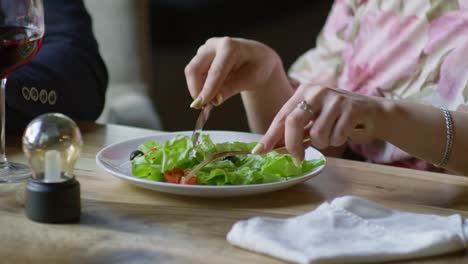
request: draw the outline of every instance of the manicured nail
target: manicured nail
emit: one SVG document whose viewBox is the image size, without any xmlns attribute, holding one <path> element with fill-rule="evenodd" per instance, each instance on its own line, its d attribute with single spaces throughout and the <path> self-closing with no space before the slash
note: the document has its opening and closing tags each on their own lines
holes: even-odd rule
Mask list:
<svg viewBox="0 0 468 264">
<path fill-rule="evenodd" d="M 216 101 L 214 103 L 215 106 L 218 106 L 222 104 L 224 99 L 222 95 L 220 94 L 219 93 L 216 97 Z"/>
<path fill-rule="evenodd" d="M 199 97 L 195 99 L 190 105 L 191 108 L 197 109 L 202 108 L 203 104 L 203 101 L 201 97 Z"/>
<path fill-rule="evenodd" d="M 252 149 L 251 153 L 254 154 L 259 154 L 262 150 L 263 152 L 264 146 L 264 145 L 260 143 L 259 143 Z"/>
<path fill-rule="evenodd" d="M 293 157 L 292 160 L 295 166 L 297 167 L 301 166 L 302 162 L 302 161 L 298 159 Z"/>
</svg>

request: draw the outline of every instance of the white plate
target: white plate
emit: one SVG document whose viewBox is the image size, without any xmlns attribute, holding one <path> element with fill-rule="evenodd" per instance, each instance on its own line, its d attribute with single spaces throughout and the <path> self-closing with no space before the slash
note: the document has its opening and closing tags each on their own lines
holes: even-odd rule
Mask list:
<svg viewBox="0 0 468 264">
<path fill-rule="evenodd" d="M 173 138 L 177 135 L 192 135 L 189 130 L 184 132 L 178 132 L 157 134 L 153 136 L 137 138 L 110 145 L 101 150 L 96 157 L 96 161 L 99 166 L 108 172 L 117 177 L 132 184 L 149 189 L 163 192 L 181 195 L 205 197 L 228 197 L 250 195 L 264 193 L 284 189 L 305 181 L 317 175 L 324 169 L 325 165 L 319 167 L 303 176 L 296 177 L 283 182 L 251 185 L 217 186 L 193 185 L 188 185 L 174 184 L 143 179 L 133 176 L 131 172 L 131 164 L 129 161 L 129 156 L 132 151 L 136 150 L 139 145 L 148 140 L 155 140 L 160 142 L 164 142 Z M 239 132 L 219 131 L 205 131 L 203 133 L 209 133 L 214 143 L 239 141 L 244 142 L 255 142 L 259 140 L 261 136 L 257 134 Z M 320 152 L 312 148 L 307 148 L 305 157 L 307 160 L 314 159 L 325 158 Z"/>
</svg>

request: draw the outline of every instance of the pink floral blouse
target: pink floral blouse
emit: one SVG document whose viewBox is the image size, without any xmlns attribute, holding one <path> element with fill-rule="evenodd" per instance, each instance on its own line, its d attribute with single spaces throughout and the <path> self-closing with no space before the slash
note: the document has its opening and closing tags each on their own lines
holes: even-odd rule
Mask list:
<svg viewBox="0 0 468 264">
<path fill-rule="evenodd" d="M 290 76 L 301 82 L 313 82 L 314 80 L 327 81 L 336 87 L 367 95 L 380 96 L 387 98 L 412 101 L 459 111 L 468 111 L 468 0 L 336 0 L 326 23 L 317 41 L 316 47 L 299 58 L 290 70 Z M 433 171 L 433 166 L 412 157 L 391 144 L 384 142 L 376 142 L 372 144 L 352 146 L 355 151 L 373 162 Z"/>
</svg>

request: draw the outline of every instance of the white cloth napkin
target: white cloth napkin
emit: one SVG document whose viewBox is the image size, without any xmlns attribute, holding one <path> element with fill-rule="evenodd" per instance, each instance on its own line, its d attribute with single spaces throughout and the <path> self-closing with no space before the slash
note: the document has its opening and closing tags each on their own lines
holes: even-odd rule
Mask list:
<svg viewBox="0 0 468 264">
<path fill-rule="evenodd" d="M 358 197 L 345 196 L 323 204 L 313 211 L 303 215 L 286 219 L 281 219 L 258 217 L 236 223 L 228 234 L 227 239 L 230 243 L 236 246 L 282 259 L 287 261 L 299 263 L 314 263 L 318 262 L 335 263 L 371 263 L 431 256 L 460 250 L 465 248 L 467 244 L 466 237 L 468 233 L 467 222 L 459 215 L 443 216 L 409 213 L 386 208 L 380 205 Z"/>
</svg>

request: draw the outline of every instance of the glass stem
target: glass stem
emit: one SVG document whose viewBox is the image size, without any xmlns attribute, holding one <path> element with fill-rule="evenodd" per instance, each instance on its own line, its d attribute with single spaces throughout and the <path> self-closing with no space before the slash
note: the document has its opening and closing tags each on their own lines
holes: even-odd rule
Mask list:
<svg viewBox="0 0 468 264">
<path fill-rule="evenodd" d="M 7 78 L 3 78 L 1 81 L 0 94 L 0 123 L 1 121 L 0 128 L 0 169 L 4 168 L 9 166 L 6 155 L 5 146 L 5 121 L 6 117 L 5 112 L 6 107 L 5 106 L 5 92 L 6 88 Z"/>
</svg>

